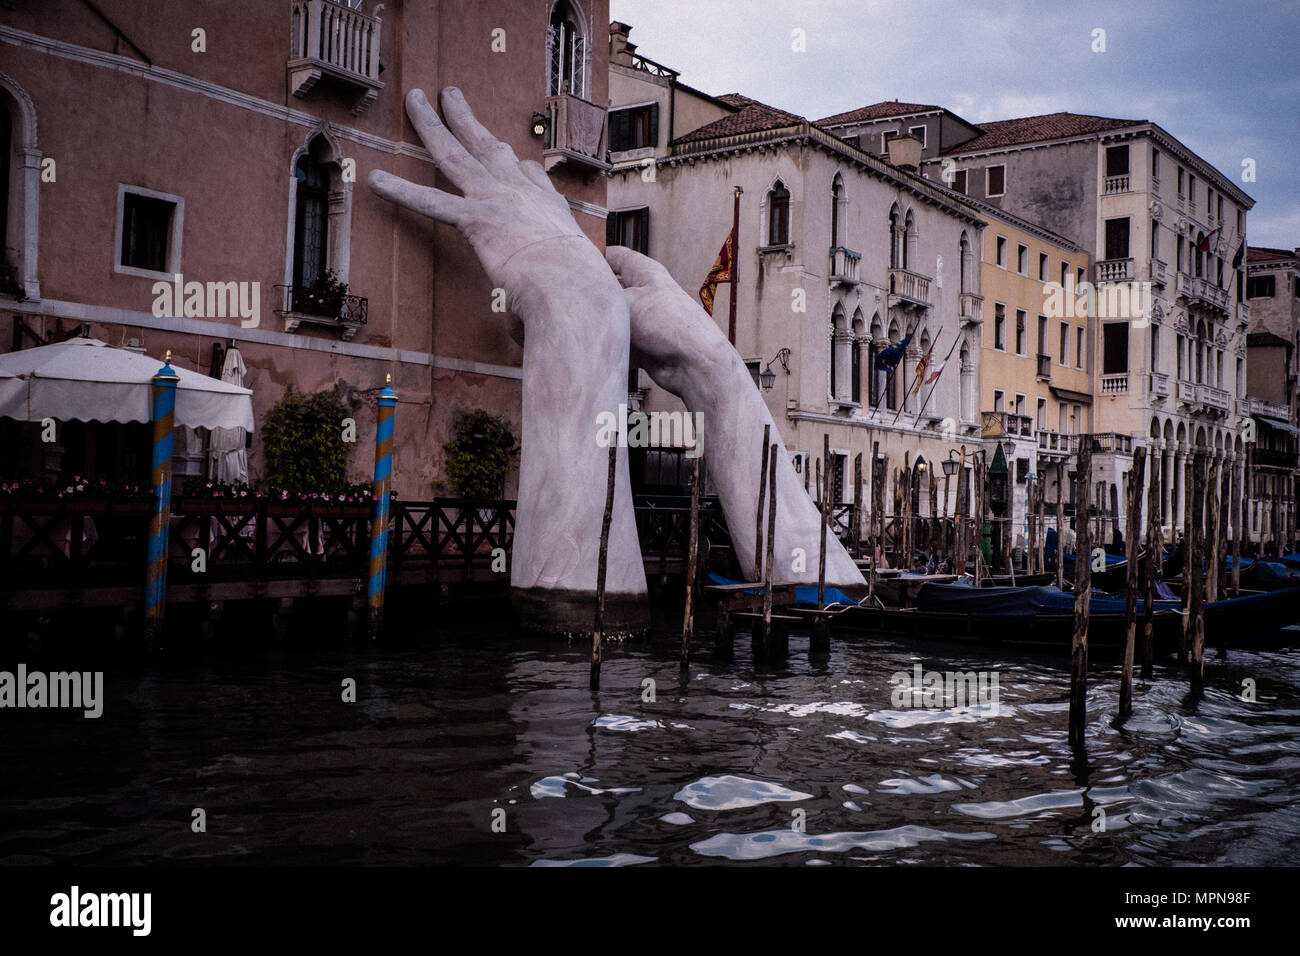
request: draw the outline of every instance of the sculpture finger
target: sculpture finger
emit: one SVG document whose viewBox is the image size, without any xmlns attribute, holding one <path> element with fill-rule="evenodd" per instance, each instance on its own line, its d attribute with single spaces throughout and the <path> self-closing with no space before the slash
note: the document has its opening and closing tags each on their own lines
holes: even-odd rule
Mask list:
<svg viewBox="0 0 1300 956">
<path fill-rule="evenodd" d="M 510 145 L 498 139 L 477 120 L 459 88 L 452 86 L 444 89 L 441 95 L 441 105 L 451 131 L 473 158 L 500 181 L 516 185 L 522 181 L 532 185 L 538 184 L 526 177 L 520 168 L 520 162 Z"/>
<path fill-rule="evenodd" d="M 431 187 L 418 185 L 380 170 L 373 170 L 369 177 L 369 186 L 380 196 L 413 211 L 458 228 L 466 221 L 469 211 L 469 200 Z"/>
<path fill-rule="evenodd" d="M 436 164 L 466 196 L 481 196 L 492 192 L 493 177 L 478 160 L 474 158 L 443 123 L 421 89 L 412 89 L 405 99 L 407 112 L 422 141 L 431 154 Z"/>
<path fill-rule="evenodd" d="M 622 246 L 609 246 L 606 250 L 606 258 L 623 287 L 649 286 L 665 281 L 676 283 L 662 264 L 628 247 Z"/>
</svg>

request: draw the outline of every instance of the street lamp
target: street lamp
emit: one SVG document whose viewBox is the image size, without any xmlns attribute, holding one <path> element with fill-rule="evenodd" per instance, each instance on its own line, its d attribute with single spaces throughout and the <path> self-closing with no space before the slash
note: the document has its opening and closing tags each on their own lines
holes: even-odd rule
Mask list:
<svg viewBox="0 0 1300 956">
<path fill-rule="evenodd" d="M 779 360 L 786 373 L 790 374 L 788 359 L 792 350 L 782 347 L 773 358 L 766 363 L 766 367 L 759 374 L 760 383 L 763 390 L 770 390 L 774 387 L 776 375 L 772 368 L 772 362 Z"/>
<path fill-rule="evenodd" d="M 544 114 L 539 112 L 533 112 L 531 119 L 531 130 L 534 136 L 543 136 L 547 130 L 548 120 Z"/>
</svg>

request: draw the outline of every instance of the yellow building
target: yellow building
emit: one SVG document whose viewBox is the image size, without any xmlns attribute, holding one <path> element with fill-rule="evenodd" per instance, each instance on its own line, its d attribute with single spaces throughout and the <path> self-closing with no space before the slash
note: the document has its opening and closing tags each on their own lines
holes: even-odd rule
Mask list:
<svg viewBox="0 0 1300 956">
<path fill-rule="evenodd" d="M 1057 463 L 1064 465 L 1066 504 L 1070 505 L 1071 437 L 1090 430 L 1092 397 L 1089 319 L 1061 309 L 1061 286 L 1071 290 L 1090 276 L 1090 255 L 1058 235 L 980 201 L 970 200 L 989 223 L 984 232 L 980 267 L 984 323 L 980 373 L 981 436 L 990 462 L 1000 441 L 1007 459 L 1012 493 L 1012 545 L 1018 552 L 1025 546 L 1028 480 L 1035 476 L 1044 480 L 1044 501 L 1054 504 L 1057 494 Z"/>
</svg>

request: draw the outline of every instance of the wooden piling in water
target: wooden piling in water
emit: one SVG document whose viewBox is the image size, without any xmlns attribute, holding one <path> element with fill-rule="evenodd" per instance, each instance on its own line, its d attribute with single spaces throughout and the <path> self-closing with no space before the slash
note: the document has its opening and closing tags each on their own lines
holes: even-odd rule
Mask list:
<svg viewBox="0 0 1300 956">
<path fill-rule="evenodd" d="M 777 509 L 776 478 L 776 462 L 777 446 L 772 444 L 768 462 L 769 470 L 768 493 L 768 524 L 767 533 L 763 607 L 762 643 L 764 656 L 770 651 L 773 642 L 772 625 L 774 542 Z"/>
<path fill-rule="evenodd" d="M 856 558 L 861 558 L 862 522 L 862 508 L 863 504 L 862 487 L 862 453 L 856 453 L 854 460 L 853 512 L 852 531 L 852 547 L 851 554 Z"/>
<path fill-rule="evenodd" d="M 1126 639 L 1123 660 L 1118 714 L 1121 719 L 1130 715 L 1132 710 L 1132 678 L 1136 638 L 1137 596 L 1139 585 L 1139 553 L 1141 490 L 1145 474 L 1146 446 L 1137 446 L 1134 450 L 1133 464 L 1126 482 L 1126 533 L 1127 583 L 1125 612 L 1126 616 Z M 1154 560 L 1154 556 L 1149 555 L 1149 560 Z"/>
<path fill-rule="evenodd" d="M 1143 626 L 1142 679 L 1152 678 L 1154 646 L 1153 620 L 1155 585 L 1163 561 L 1163 546 L 1159 511 L 1162 491 L 1157 480 L 1157 471 L 1160 467 L 1159 458 L 1153 458 L 1151 479 L 1149 483 L 1147 535 L 1148 567 L 1145 582 L 1145 600 Z"/>
<path fill-rule="evenodd" d="M 690 648 L 694 633 L 694 607 L 693 603 L 698 561 L 699 516 L 702 474 L 702 457 L 696 457 L 692 462 L 690 512 L 690 537 L 688 543 L 688 556 L 685 589 L 685 603 L 680 660 L 681 665 L 684 669 L 689 666 Z"/>
<path fill-rule="evenodd" d="M 1192 525 L 1192 516 L 1195 499 L 1189 499 L 1186 493 L 1194 488 L 1194 454 L 1185 455 L 1184 472 L 1184 508 L 1183 541 L 1184 563 L 1182 574 L 1183 581 L 1182 622 L 1180 645 L 1180 657 L 1183 664 L 1187 663 L 1190 645 L 1190 611 L 1192 598 L 1191 590 L 1193 554 Z M 1199 550 L 1194 553 L 1199 561 Z"/>
<path fill-rule="evenodd" d="M 1088 669 L 1088 635 L 1091 582 L 1091 530 L 1087 515 L 1091 494 L 1091 442 L 1081 439 L 1078 448 L 1076 470 L 1076 514 L 1082 516 L 1082 521 L 1076 518 L 1077 532 L 1075 563 L 1071 688 L 1070 693 L 1068 741 L 1073 747 L 1082 747 L 1085 739 L 1087 677 Z"/>
<path fill-rule="evenodd" d="M 1064 584 L 1064 555 L 1065 551 L 1064 524 L 1064 480 L 1065 474 L 1063 462 L 1057 462 L 1057 470 L 1058 488 L 1056 506 L 1057 552 L 1056 557 L 1056 585 L 1058 589 L 1063 590 Z"/>
<path fill-rule="evenodd" d="M 597 600 L 592 641 L 592 654 L 589 687 L 594 691 L 599 689 L 600 673 L 603 651 L 603 631 L 605 608 L 605 597 L 607 570 L 608 542 L 612 516 L 615 487 L 618 442 L 611 442 L 609 449 L 607 479 L 607 492 L 600 539 L 596 596 Z"/>
<path fill-rule="evenodd" d="M 1207 553 L 1207 574 L 1205 598 L 1207 602 L 1217 600 L 1220 575 L 1219 527 L 1220 515 L 1220 501 L 1219 482 L 1221 469 L 1219 459 L 1211 453 L 1208 457 L 1205 510 L 1203 522 L 1204 530 L 1204 548 Z"/>
<path fill-rule="evenodd" d="M 1192 544 L 1188 553 L 1191 566 L 1189 625 L 1191 648 L 1190 683 L 1193 694 L 1199 694 L 1203 688 L 1204 668 L 1204 629 L 1205 577 L 1202 570 L 1201 554 L 1203 550 L 1205 509 L 1204 503 L 1206 488 L 1206 457 L 1203 451 L 1198 450 L 1194 458 L 1193 489 Z"/>
<path fill-rule="evenodd" d="M 763 445 L 761 455 L 760 480 L 758 502 L 756 510 L 756 527 L 754 560 L 753 564 L 755 581 L 763 581 L 763 565 L 764 543 L 763 521 L 767 482 L 771 424 L 764 424 Z"/>
<path fill-rule="evenodd" d="M 1231 551 L 1233 562 L 1231 579 L 1232 597 L 1240 597 L 1240 591 L 1241 541 L 1245 511 L 1245 499 L 1246 493 L 1238 470 L 1235 464 L 1231 468 L 1231 485 L 1228 497 L 1228 508 L 1232 529 Z"/>
<path fill-rule="evenodd" d="M 824 598 L 825 582 L 827 535 L 832 484 L 831 479 L 829 434 L 824 434 L 823 460 L 828 464 L 824 470 L 820 522 L 819 552 L 818 561 L 818 610 L 825 606 Z"/>
</svg>

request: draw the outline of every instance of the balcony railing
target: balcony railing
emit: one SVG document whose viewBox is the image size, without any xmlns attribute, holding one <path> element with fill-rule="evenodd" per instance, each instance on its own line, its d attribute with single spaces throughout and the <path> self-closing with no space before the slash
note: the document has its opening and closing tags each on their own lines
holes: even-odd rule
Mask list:
<svg viewBox="0 0 1300 956">
<path fill-rule="evenodd" d="M 1198 384 L 1197 389 L 1197 401 L 1206 406 L 1226 412 L 1230 411 L 1232 407 L 1230 392 L 1207 384 Z"/>
<path fill-rule="evenodd" d="M 1155 372 L 1150 373 L 1149 388 L 1152 397 L 1168 397 L 1170 393 L 1170 378 L 1167 373 Z"/>
<path fill-rule="evenodd" d="M 1179 402 L 1189 405 L 1196 403 L 1195 383 L 1186 380 L 1180 379 L 1177 382 L 1177 398 Z"/>
<path fill-rule="evenodd" d="M 1257 467 L 1267 467 L 1287 469 L 1296 469 L 1298 457 L 1295 451 L 1262 448 L 1257 446 L 1253 447 L 1252 464 Z"/>
<path fill-rule="evenodd" d="M 1228 302 L 1228 292 L 1207 279 L 1180 273 L 1178 277 L 1178 294 L 1186 298 L 1190 304 L 1195 305 L 1199 304 L 1213 308 L 1226 314 Z"/>
<path fill-rule="evenodd" d="M 1167 264 L 1162 260 L 1154 258 L 1150 260 L 1150 281 L 1155 284 L 1163 287 L 1167 281 Z"/>
<path fill-rule="evenodd" d="M 285 318 L 285 332 L 295 332 L 302 323 L 323 325 L 340 331 L 343 341 L 350 341 L 355 335 L 360 326 L 368 323 L 368 298 L 352 295 L 335 296 L 322 299 L 312 299 L 307 289 L 300 287 L 277 285 L 283 295 L 283 307 L 275 311 Z"/>
<path fill-rule="evenodd" d="M 605 171 L 611 167 L 603 160 L 605 136 L 606 112 L 604 108 L 568 93 L 561 93 L 547 98 L 545 107 L 546 125 L 543 147 L 543 165 L 548 171 L 565 162 L 595 170 Z"/>
<path fill-rule="evenodd" d="M 1119 373 L 1117 374 L 1102 374 L 1101 379 L 1101 394 L 1106 395 L 1118 395 L 1127 394 L 1129 387 L 1129 373 Z"/>
<path fill-rule="evenodd" d="M 1036 357 L 1037 359 L 1037 378 L 1044 381 L 1050 381 L 1051 377 L 1051 355 L 1039 353 Z"/>
<path fill-rule="evenodd" d="M 1028 416 L 1008 412 L 990 411 L 982 411 L 981 435 L 985 438 L 1004 437 L 1016 438 L 1021 437 L 1032 439 L 1034 435 L 1033 420 Z"/>
<path fill-rule="evenodd" d="M 291 19 L 291 49 L 288 67 L 290 88 L 294 95 L 304 98 L 323 76 L 361 93 L 352 110 L 355 115 L 364 112 L 384 86 L 379 78 L 381 22 L 377 16 L 369 16 L 333 0 L 293 0 Z"/>
<path fill-rule="evenodd" d="M 1249 304 L 1244 302 L 1237 303 L 1239 321 L 1245 326 L 1249 327 L 1251 319 L 1251 308 Z"/>
<path fill-rule="evenodd" d="M 1077 449 L 1076 436 L 1054 431 L 1039 429 L 1036 433 L 1039 457 L 1063 457 L 1071 454 Z"/>
<path fill-rule="evenodd" d="M 982 296 L 968 293 L 959 293 L 959 302 L 960 319 L 963 324 L 982 324 Z"/>
<path fill-rule="evenodd" d="M 1104 184 L 1104 193 L 1108 194 L 1126 192 L 1130 191 L 1130 178 L 1128 174 L 1109 176 L 1105 177 Z"/>
<path fill-rule="evenodd" d="M 1095 275 L 1097 283 L 1125 281 L 1130 280 L 1133 276 L 1133 262 L 1132 258 L 1103 260 L 1096 263 Z"/>
<path fill-rule="evenodd" d="M 1091 449 L 1094 454 L 1131 454 L 1133 439 L 1131 435 L 1116 433 L 1091 433 L 1086 436 L 1091 442 Z"/>
<path fill-rule="evenodd" d="M 928 307 L 930 303 L 930 278 L 901 268 L 889 268 L 889 289 L 891 296 L 895 301 L 899 301 L 919 307 Z"/>
<path fill-rule="evenodd" d="M 833 246 L 830 250 L 830 281 L 848 284 L 857 284 L 859 280 L 859 268 L 861 257 L 860 253 L 842 246 Z"/>
<path fill-rule="evenodd" d="M 1285 404 L 1250 396 L 1238 402 L 1239 414 L 1243 416 L 1260 415 L 1286 422 L 1290 422 L 1290 409 Z"/>
</svg>

